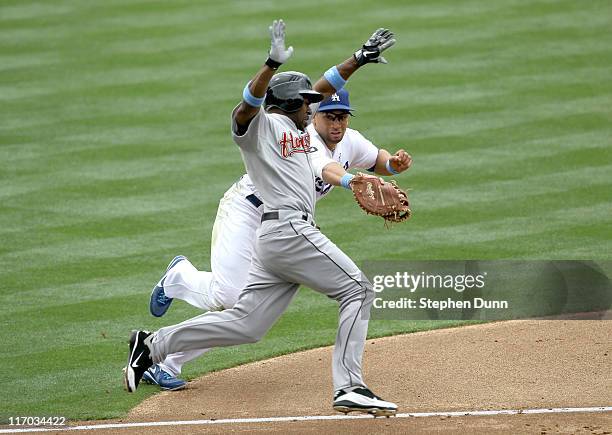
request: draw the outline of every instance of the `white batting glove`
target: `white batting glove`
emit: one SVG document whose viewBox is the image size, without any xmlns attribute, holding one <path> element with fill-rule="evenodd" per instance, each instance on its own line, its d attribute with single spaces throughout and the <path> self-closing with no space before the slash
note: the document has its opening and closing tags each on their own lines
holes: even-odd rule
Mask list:
<svg viewBox="0 0 612 435">
<path fill-rule="evenodd" d="M 265 62 L 275 70 L 279 66 L 287 61 L 293 55 L 293 47 L 291 46 L 286 49 L 285 46 L 285 22 L 280 18 L 279 20 L 274 20 L 272 24 L 269 28 L 271 39 L 271 47 L 269 53 L 269 60 L 273 61 L 271 66 L 269 62 Z M 272 65 L 277 65 L 276 68 Z"/>
</svg>

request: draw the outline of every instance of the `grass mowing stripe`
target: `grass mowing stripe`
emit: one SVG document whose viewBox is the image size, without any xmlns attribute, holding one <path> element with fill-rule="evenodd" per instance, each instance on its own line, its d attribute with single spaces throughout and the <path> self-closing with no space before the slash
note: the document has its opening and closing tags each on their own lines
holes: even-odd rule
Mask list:
<svg viewBox="0 0 612 435">
<path fill-rule="evenodd" d="M 462 242 L 463 249 L 470 253 L 470 258 L 479 259 L 531 259 L 556 260 L 579 259 L 589 260 L 598 259 L 605 259 L 610 260 L 610 242 L 600 243 L 600 238 L 610 224 L 596 226 L 592 225 L 578 225 L 566 228 L 562 230 L 543 231 L 536 233 L 530 233 L 524 236 L 518 235 L 497 238 L 483 242 L 466 240 Z M 441 243 L 432 245 L 424 246 L 422 250 L 398 250 L 391 255 L 397 259 L 405 259 L 408 254 L 412 260 L 438 258 L 465 259 L 465 255 L 448 256 L 449 248 L 454 245 Z M 594 247 L 590 252 L 585 250 L 585 245 Z M 588 232 L 586 236 L 582 236 L 584 232 Z"/>
<path fill-rule="evenodd" d="M 559 155 L 563 156 L 569 153 L 575 153 L 579 155 L 588 155 L 594 160 L 593 156 L 600 152 L 605 151 L 606 146 L 603 142 L 603 133 L 594 133 L 590 131 L 585 133 L 525 141 L 502 142 L 491 147 L 481 148 L 475 156 L 474 150 L 449 150 L 448 152 L 426 155 L 419 159 L 419 166 L 427 169 L 427 174 L 432 175 L 453 170 L 462 171 L 471 168 L 480 169 L 484 164 L 488 168 L 499 168 L 505 161 L 512 164 L 523 163 L 544 158 L 552 158 Z"/>
<path fill-rule="evenodd" d="M 545 77 L 549 74 L 554 76 L 567 69 L 577 68 L 582 69 L 587 65 L 591 68 L 599 68 L 610 69 L 609 56 L 609 50 L 589 51 L 584 50 L 579 54 L 549 56 L 545 62 L 527 62 L 521 57 L 510 57 L 504 61 L 496 58 L 486 59 L 475 59 L 463 61 L 459 64 L 439 59 L 422 61 L 412 60 L 403 63 L 404 70 L 402 74 L 395 71 L 387 72 L 372 72 L 370 76 L 383 81 L 383 77 L 390 81 L 379 86 L 392 88 L 393 80 L 403 80 L 411 86 L 449 86 L 450 82 L 457 86 L 468 83 L 478 84 L 480 79 L 485 84 L 492 81 L 499 81 L 501 86 L 503 86 L 506 70 L 511 68 L 510 78 L 531 75 Z M 513 66 L 516 62 L 519 66 Z"/>
<path fill-rule="evenodd" d="M 34 265 L 38 262 L 44 262 L 55 267 L 67 267 L 76 260 L 99 261 L 111 260 L 117 256 L 140 255 L 148 250 L 152 239 L 165 238 L 179 240 L 183 240 L 199 228 L 195 227 L 185 227 L 181 225 L 161 231 L 158 227 L 156 232 L 145 232 L 134 234 L 126 234 L 121 236 L 104 238 L 93 235 L 76 240 L 72 239 L 54 244 L 16 251 L 4 254 L 7 258 L 15 264 L 11 272 L 6 274 L 5 278 L 10 278 L 17 271 L 27 270 L 32 266 L 24 262 L 28 259 L 34 260 Z"/>
<path fill-rule="evenodd" d="M 16 185 L 0 188 L 0 197 L 13 197 L 12 205 L 18 205 L 23 201 L 31 201 L 42 195 L 58 198 L 74 196 L 83 197 L 89 191 L 98 198 L 105 197 L 121 196 L 125 194 L 138 195 L 146 195 L 148 191 L 158 189 L 163 193 L 177 188 L 168 182 L 168 178 L 176 174 L 173 163 L 177 160 L 177 152 L 162 152 L 159 156 L 129 160 L 106 159 L 103 153 L 99 153 L 98 165 L 88 161 L 86 156 L 83 160 L 76 155 L 71 164 L 61 164 L 67 156 L 47 157 L 48 166 L 66 168 L 52 173 L 53 179 L 49 186 L 40 186 L 41 174 L 31 174 L 14 177 Z M 215 170 L 227 165 L 234 165 L 230 158 L 202 160 L 202 152 L 182 152 L 180 158 L 191 163 L 181 168 L 180 179 L 185 179 L 189 176 L 197 180 L 197 174 Z M 147 189 L 134 189 L 134 183 L 141 183 Z M 12 171 L 26 171 L 30 168 L 17 168 Z M 45 178 L 50 174 L 44 174 Z"/>
<path fill-rule="evenodd" d="M 569 226 L 576 227 L 581 225 L 586 227 L 602 224 L 610 224 L 612 207 L 608 201 L 601 201 L 597 204 L 581 207 L 562 208 L 548 212 L 532 212 L 525 216 L 503 217 L 492 220 L 464 224 L 431 226 L 418 232 L 418 236 L 428 245 L 432 246 L 441 245 L 447 246 L 478 242 L 493 242 L 499 238 L 513 236 L 524 237 L 528 235 L 535 236 L 542 233 L 561 229 Z M 367 234 L 360 242 L 367 243 L 374 243 L 376 237 Z M 582 217 L 589 215 L 589 221 L 583 223 Z M 404 252 L 410 252 L 415 249 L 399 249 Z M 578 223 L 575 225 L 567 225 L 568 221 Z"/>
<path fill-rule="evenodd" d="M 27 247 L 27 239 L 46 239 L 50 244 L 56 239 L 60 240 L 64 235 L 68 238 L 81 237 L 109 237 L 148 232 L 167 226 L 173 226 L 173 222 L 185 226 L 186 220 L 160 213 L 158 209 L 145 212 L 112 217 L 105 214 L 103 210 L 94 215 L 86 217 L 50 211 L 44 211 L 33 209 L 5 208 L 5 213 L 0 221 L 3 225 L 1 236 L 6 237 L 7 245 L 11 239 L 20 243 L 15 245 L 18 251 L 20 247 Z M 205 219 L 215 216 L 218 200 L 203 199 L 190 205 L 181 205 L 180 214 L 185 215 L 190 219 L 197 218 L 189 227 L 198 227 L 206 224 Z M 8 245 L 1 248 L 4 252 L 12 252 Z M 36 242 L 33 246 L 40 246 Z M 26 245 L 21 244 L 26 241 Z"/>
<path fill-rule="evenodd" d="M 402 106 L 415 114 L 410 119 L 426 118 L 434 112 L 444 116 L 460 113 L 464 115 L 486 113 L 487 106 L 492 112 L 511 107 L 523 108 L 535 103 L 542 103 L 553 102 L 557 104 L 572 103 L 578 96 L 605 97 L 611 99 L 612 87 L 607 83 L 598 84 L 578 80 L 568 73 L 564 81 L 557 81 L 535 82 L 511 87 L 506 85 L 502 88 L 487 90 L 481 85 L 479 92 L 472 90 L 476 85 L 468 85 L 461 88 L 450 89 L 445 87 L 432 89 L 406 88 L 387 102 L 387 106 L 392 107 Z"/>
<path fill-rule="evenodd" d="M 146 210 L 138 210 L 131 213 L 126 212 L 111 214 L 104 210 L 99 210 L 86 215 L 72 212 L 62 212 L 54 210 L 41 210 L 34 207 L 24 208 L 6 207 L 3 211 L 3 215 L 0 221 L 3 227 L 3 233 L 19 233 L 24 228 L 37 227 L 42 228 L 61 228 L 67 226 L 79 226 L 78 234 L 88 232 L 89 228 L 95 229 L 99 222 L 109 221 L 109 225 L 116 219 L 127 217 L 132 219 L 137 225 L 140 215 L 146 220 L 155 214 L 160 227 L 192 226 L 201 225 L 203 219 L 214 218 L 217 202 L 200 201 L 195 198 L 191 205 L 177 205 L 171 210 L 177 210 L 177 213 L 165 214 L 159 212 L 159 208 L 152 205 Z M 218 190 L 218 196 L 222 195 L 223 190 Z M 186 225 L 191 220 L 192 224 Z M 137 228 L 134 232 L 138 232 Z"/>
<path fill-rule="evenodd" d="M 584 181 L 583 185 L 587 185 L 597 176 L 606 179 L 605 172 L 611 168 L 610 162 L 602 158 L 598 161 L 594 158 L 601 149 L 595 148 L 592 155 L 581 150 L 566 151 L 553 154 L 558 160 L 535 157 L 522 160 L 508 160 L 505 165 L 497 163 L 487 167 L 482 167 L 478 170 L 465 170 L 459 162 L 456 169 L 448 169 L 446 177 L 435 177 L 436 173 L 430 174 L 425 171 L 419 171 L 415 169 L 410 181 L 416 189 L 427 191 L 445 190 L 441 194 L 463 192 L 466 198 L 471 196 L 475 199 L 481 194 L 486 196 L 486 190 L 495 190 L 497 194 L 505 191 L 511 194 L 511 190 L 519 185 L 541 180 L 543 184 L 533 186 L 536 191 L 549 186 L 558 186 L 559 181 L 563 185 L 570 183 L 574 184 L 575 180 L 565 180 L 564 175 L 570 176 L 574 174 Z M 586 169 L 593 171 L 593 178 L 586 177 L 580 172 Z M 490 178 L 493 173 L 497 175 L 495 183 L 490 182 Z"/>
<path fill-rule="evenodd" d="M 532 109 L 519 110 L 515 108 L 489 113 L 474 114 L 436 119 L 426 118 L 418 121 L 402 123 L 396 132 L 405 132 L 403 137 L 411 140 L 447 136 L 455 136 L 476 135 L 494 129 L 505 130 L 512 134 L 526 134 L 520 131 L 533 126 L 536 130 L 557 125 L 564 126 L 566 129 L 574 125 L 581 125 L 582 121 L 598 126 L 609 124 L 606 114 L 599 108 L 594 110 L 590 108 L 591 104 L 599 106 L 606 103 L 606 97 L 597 97 L 590 99 L 591 103 L 582 108 L 570 105 L 558 106 L 553 103 L 540 104 L 538 110 Z M 367 134 L 371 137 L 382 136 L 390 133 L 388 127 L 374 125 L 368 129 Z M 393 110 L 389 109 L 378 115 L 388 115 Z M 554 110 L 551 111 L 554 106 L 558 113 L 553 117 Z M 497 140 L 491 140 L 493 145 Z M 399 106 L 395 110 L 402 110 Z"/>
<path fill-rule="evenodd" d="M 378 260 L 383 256 L 388 259 L 409 260 L 451 259 L 464 260 L 466 256 L 465 252 L 469 252 L 469 258 L 478 259 L 594 259 L 610 259 L 609 222 L 602 224 L 578 224 L 561 229 L 557 228 L 550 230 L 542 228 L 538 231 L 530 231 L 523 235 L 517 232 L 511 232 L 506 238 L 500 233 L 485 240 L 479 239 L 473 240 L 466 236 L 461 240 L 453 239 L 446 242 L 439 240 L 432 243 L 429 239 L 414 239 L 406 237 L 403 244 L 395 246 L 392 242 L 387 245 L 393 249 L 393 253 L 389 254 L 386 250 L 379 248 L 370 250 L 368 259 Z M 607 249 L 593 249 L 590 254 L 585 256 L 584 244 L 600 247 L 601 236 L 608 237 Z M 350 249 L 357 249 L 357 243 L 349 243 L 342 248 Z M 456 243 L 461 243 L 463 253 L 454 250 Z M 563 250 L 566 256 L 552 255 L 559 250 Z"/>
<path fill-rule="evenodd" d="M 374 94 L 365 98 L 358 92 L 351 98 L 357 101 L 355 105 L 360 111 L 364 110 L 373 114 L 378 112 L 370 108 L 371 104 L 365 104 L 361 108 L 359 103 L 363 101 L 374 102 L 374 106 L 386 105 L 391 103 L 403 106 L 411 112 L 411 117 L 427 110 L 434 112 L 450 107 L 457 111 L 461 112 L 465 107 L 470 108 L 472 104 L 479 103 L 484 105 L 505 106 L 505 100 L 517 98 L 513 95 L 532 95 L 536 98 L 547 97 L 556 101 L 556 93 L 560 93 L 559 98 L 563 98 L 572 94 L 581 94 L 594 95 L 598 89 L 609 89 L 609 84 L 606 78 L 612 74 L 612 67 L 586 67 L 572 69 L 571 73 L 561 72 L 554 74 L 549 73 L 537 74 L 521 74 L 514 76 L 507 75 L 502 78 L 489 78 L 478 82 L 474 81 L 452 86 L 447 84 L 425 86 L 408 84 L 389 95 Z M 353 123 L 360 121 L 356 118 Z M 523 101 L 516 101 L 517 105 Z"/>
<path fill-rule="evenodd" d="M 95 197 L 63 198 L 56 203 L 39 207 L 21 208 L 24 212 L 58 213 L 70 216 L 94 217 L 103 216 L 109 218 L 142 214 L 174 212 L 178 213 L 193 206 L 194 202 L 184 203 L 189 199 L 195 199 L 202 194 L 203 186 L 184 187 L 175 197 L 170 190 L 159 196 L 152 193 L 148 194 L 133 194 L 129 196 L 97 198 Z M 211 184 L 210 189 L 221 194 L 229 186 L 226 181 Z M 34 199 L 40 198 L 39 194 L 29 196 Z"/>
<path fill-rule="evenodd" d="M 151 239 L 163 237 L 169 237 L 184 238 L 186 232 L 199 231 L 200 225 L 187 226 L 181 225 L 171 226 L 169 220 L 165 220 L 169 228 L 165 231 L 160 231 L 160 222 L 149 222 L 149 230 L 145 229 L 133 231 L 127 231 L 111 236 L 105 236 L 101 233 L 95 233 L 92 227 L 83 224 L 78 232 L 85 233 L 78 241 L 74 241 L 74 237 L 67 237 L 65 233 L 61 233 L 54 239 L 52 235 L 44 246 L 35 243 L 36 239 L 29 243 L 18 244 L 12 249 L 2 248 L 6 260 L 14 264 L 13 270 L 20 270 L 19 265 L 29 259 L 49 262 L 53 264 L 70 261 L 80 257 L 100 257 L 111 256 L 119 251 L 123 254 L 136 254 L 149 245 Z M 15 242 L 19 242 L 19 233 L 15 238 Z M 104 225 L 102 220 L 100 225 Z"/>
<path fill-rule="evenodd" d="M 129 277 L 129 284 L 126 285 L 126 279 L 122 276 L 107 277 L 103 280 L 97 279 L 84 279 L 76 283 L 43 287 L 39 287 L 29 290 L 22 289 L 19 293 L 19 300 L 12 309 L 10 314 L 19 313 L 30 313 L 34 315 L 41 307 L 40 294 L 47 295 L 44 305 L 47 309 L 69 304 L 82 303 L 82 302 L 107 300 L 118 297 L 148 294 L 148 284 L 152 287 L 163 271 L 157 270 L 162 267 L 152 268 L 148 262 L 142 264 L 139 270 L 134 270 Z M 15 295 L 3 292 L 0 296 L 0 304 L 14 303 Z M 4 317 L 7 313 L 0 313 L 0 322 Z"/>
<path fill-rule="evenodd" d="M 576 245 L 571 247 L 563 246 L 550 246 L 546 251 L 533 258 L 550 259 L 580 259 L 591 260 L 594 258 L 605 258 L 610 259 L 610 253 L 612 250 L 612 243 L 610 242 L 611 234 L 604 232 L 605 228 L 600 228 L 594 236 L 590 237 L 577 238 L 575 233 L 568 234 L 566 239 L 577 239 Z M 606 236 L 606 240 L 601 240 L 602 235 Z M 514 250 L 520 250 L 519 245 Z"/>
<path fill-rule="evenodd" d="M 185 151 L 202 151 L 202 144 L 189 142 L 185 139 L 179 140 L 175 137 L 172 138 L 172 147 L 169 147 L 168 139 L 164 137 L 155 137 L 147 140 L 143 137 L 138 141 L 122 141 L 117 144 L 117 138 L 113 141 L 102 140 L 93 134 L 87 136 L 70 133 L 51 138 L 51 143 L 61 143 L 63 147 L 44 146 L 35 142 L 15 145 L 4 144 L 0 149 L 0 156 L 2 156 L 2 163 L 9 163 L 13 166 L 26 165 L 32 160 L 37 163 L 41 160 L 52 158 L 63 159 L 65 163 L 69 163 L 67 156 L 86 161 L 104 156 L 106 160 L 124 160 L 176 153 L 181 153 Z M 10 142 L 14 139 L 10 137 L 5 142 Z M 214 158 L 220 158 L 211 152 Z"/>
<path fill-rule="evenodd" d="M 19 22 L 20 28 L 23 24 L 23 21 L 35 18 L 39 18 L 43 17 L 47 18 L 57 16 L 63 16 L 71 12 L 73 9 L 67 5 L 61 5 L 61 2 L 55 2 L 53 5 L 41 3 L 31 4 L 23 4 L 20 2 L 14 5 L 8 5 L 7 2 L 3 2 L 3 4 L 0 8 L 1 13 L 0 18 L 0 23 L 5 24 L 15 21 Z"/>
<path fill-rule="evenodd" d="M 3 55 L 0 56 L 0 72 L 15 69 L 24 69 L 48 67 L 62 63 L 61 57 L 56 53 L 45 51 L 43 52 L 23 54 Z M 3 100 L 5 97 L 5 92 L 9 92 L 13 87 L 6 87 L 2 89 L 1 95 Z M 19 97 L 23 89 L 13 89 L 15 97 Z"/>
<path fill-rule="evenodd" d="M 585 186 L 579 185 L 574 187 L 559 189 L 558 192 L 533 193 L 527 188 L 522 195 L 515 195 L 511 197 L 498 196 L 494 198 L 490 197 L 489 200 L 469 201 L 471 207 L 465 207 L 465 199 L 450 201 L 443 207 L 429 207 L 425 198 L 421 198 L 415 207 L 422 204 L 421 211 L 425 216 L 428 226 L 447 225 L 449 215 L 455 216 L 456 224 L 475 222 L 484 223 L 491 220 L 496 220 L 500 215 L 511 216 L 524 216 L 533 212 L 548 212 L 562 210 L 577 207 L 594 206 L 600 203 L 601 199 L 612 186 L 612 182 L 603 182 L 599 184 L 590 184 Z M 576 223 L 586 223 L 591 220 L 583 216 Z"/>
<path fill-rule="evenodd" d="M 544 122 L 538 121 L 520 123 L 520 128 L 514 125 L 478 129 L 469 134 L 445 134 L 443 130 L 437 130 L 424 137 L 413 137 L 409 134 L 401 135 L 402 131 L 392 130 L 382 135 L 382 140 L 407 142 L 409 147 L 416 154 L 443 153 L 452 150 L 473 150 L 477 152 L 482 149 L 496 148 L 496 144 L 510 146 L 518 143 L 530 141 L 547 140 L 558 136 L 560 143 L 565 137 L 577 134 L 585 134 L 592 135 L 590 141 L 605 144 L 608 136 L 609 125 L 604 116 L 599 114 L 594 117 L 586 115 L 570 116 L 548 119 Z"/>
</svg>

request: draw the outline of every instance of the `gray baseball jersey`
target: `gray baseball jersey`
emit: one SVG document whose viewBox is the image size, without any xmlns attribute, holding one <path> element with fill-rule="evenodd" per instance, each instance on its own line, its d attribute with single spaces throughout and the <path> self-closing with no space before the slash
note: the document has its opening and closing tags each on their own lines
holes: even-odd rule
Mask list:
<svg viewBox="0 0 612 435">
<path fill-rule="evenodd" d="M 373 171 L 378 155 L 379 149 L 358 131 L 353 129 L 347 128 L 344 136 L 333 151 L 329 150 L 315 128 L 313 124 L 309 124 L 306 130 L 309 136 L 310 150 L 308 154 L 315 177 L 314 181 L 315 189 L 315 201 L 319 200 L 328 194 L 334 186 L 325 182 L 322 178 L 322 170 L 329 162 L 337 162 L 347 171 L 355 168 Z M 237 183 L 261 199 L 262 195 L 257 190 L 248 172 Z M 237 140 L 242 142 L 246 136 L 236 136 Z"/>
<path fill-rule="evenodd" d="M 283 115 L 266 113 L 261 107 L 259 113 L 252 119 L 247 132 L 243 135 L 236 135 L 237 127 L 232 115 L 232 138 L 240 148 L 247 172 L 258 190 L 266 210 L 295 210 L 313 214 L 315 201 L 314 176 L 308 155 L 310 151 L 310 136 L 308 132 L 300 132 L 291 119 Z"/>
</svg>

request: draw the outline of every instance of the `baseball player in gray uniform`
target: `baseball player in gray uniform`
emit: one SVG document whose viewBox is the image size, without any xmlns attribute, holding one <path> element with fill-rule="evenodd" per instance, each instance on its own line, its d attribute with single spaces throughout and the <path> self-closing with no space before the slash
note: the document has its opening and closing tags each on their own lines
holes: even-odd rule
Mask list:
<svg viewBox="0 0 612 435">
<path fill-rule="evenodd" d="M 129 393 L 135 391 L 145 371 L 154 363 L 160 363 L 171 353 L 221 346 L 228 346 L 259 341 L 285 310 L 302 284 L 329 296 L 339 302 L 339 323 L 332 363 L 334 389 L 333 408 L 342 412 L 358 411 L 387 416 L 395 414 L 398 406 L 375 395 L 367 386 L 362 376 L 361 365 L 370 311 L 374 294 L 371 283 L 350 259 L 316 228 L 313 216 L 315 201 L 315 176 L 310 157 L 310 135 L 305 130 L 310 113 L 309 104 L 318 102 L 343 87 L 349 77 L 363 64 L 385 62 L 381 53 L 395 42 L 392 33 L 385 29 L 378 29 L 357 52 L 343 63 L 329 69 L 316 85 L 319 92 L 314 91 L 307 76 L 294 72 L 275 74 L 276 70 L 293 54 L 293 47 L 285 48 L 285 26 L 281 19 L 271 25 L 272 42 L 268 60 L 243 90 L 243 101 L 232 111 L 232 136 L 239 148 L 247 170 L 264 203 L 264 209 L 246 285 L 234 307 L 224 311 L 206 313 L 178 324 L 162 328 L 155 332 L 132 331 L 124 382 Z M 343 174 L 341 184 L 349 187 L 351 174 Z M 266 110 L 261 107 L 265 100 Z"/>
<path fill-rule="evenodd" d="M 170 266 L 153 288 L 149 305 L 152 314 L 159 317 L 165 314 L 174 299 L 180 299 L 198 308 L 208 311 L 233 307 L 246 284 L 256 239 L 255 234 L 260 225 L 264 207 L 259 192 L 255 189 L 247 173 L 229 188 L 220 202 L 214 226 L 211 247 L 211 263 L 213 267 L 211 272 L 197 270 L 185 256 L 177 256 L 170 262 Z M 316 110 L 313 122 L 306 129 L 310 136 L 311 148 L 310 156 L 315 174 L 316 201 L 326 197 L 334 186 L 338 185 L 343 173 L 329 183 L 323 179 L 326 164 L 337 163 L 346 170 L 358 168 L 382 175 L 389 175 L 402 172 L 411 166 L 411 156 L 401 149 L 392 155 L 384 149 L 380 149 L 362 135 L 359 131 L 349 128 L 349 120 L 353 110 L 350 103 L 348 91 L 343 88 L 322 101 Z M 183 365 L 204 353 L 209 349 L 202 349 L 168 355 L 164 361 L 149 368 L 143 377 L 143 381 L 156 385 L 165 390 L 180 390 L 186 386 L 186 381 L 179 378 Z"/>
</svg>

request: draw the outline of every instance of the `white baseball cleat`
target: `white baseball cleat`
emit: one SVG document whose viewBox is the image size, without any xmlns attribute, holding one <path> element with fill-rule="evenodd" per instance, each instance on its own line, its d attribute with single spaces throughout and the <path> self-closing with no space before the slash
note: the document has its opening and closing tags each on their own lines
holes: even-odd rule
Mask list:
<svg viewBox="0 0 612 435">
<path fill-rule="evenodd" d="M 349 412 L 354 411 L 371 414 L 375 416 L 391 416 L 396 414 L 397 410 L 397 405 L 391 402 L 385 401 L 376 395 L 366 387 L 357 387 L 350 390 L 341 390 L 337 391 L 334 397 L 333 408 L 338 411 L 346 414 Z"/>
</svg>

